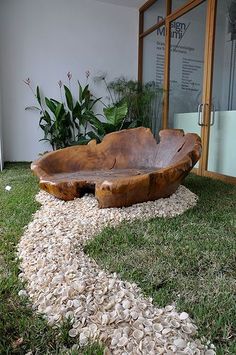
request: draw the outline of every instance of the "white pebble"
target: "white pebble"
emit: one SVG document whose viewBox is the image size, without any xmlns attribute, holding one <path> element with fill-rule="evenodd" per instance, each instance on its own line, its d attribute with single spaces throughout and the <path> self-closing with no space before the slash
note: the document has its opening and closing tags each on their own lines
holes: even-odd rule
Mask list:
<svg viewBox="0 0 236 355">
<path fill-rule="evenodd" d="M 19 296 L 22 297 L 26 297 L 27 295 L 27 291 L 25 290 L 20 290 L 18 293 Z"/>
<path fill-rule="evenodd" d="M 40 192 L 36 198 L 43 206 L 35 213 L 33 221 L 26 228 L 18 246 L 18 254 L 21 271 L 20 278 L 27 283 L 27 291 L 21 290 L 18 295 L 24 295 L 28 294 L 32 301 L 34 309 L 44 314 L 50 324 L 57 324 L 69 317 L 74 322 L 69 332 L 70 337 L 79 336 L 79 343 L 82 347 L 89 341 L 98 341 L 106 344 L 106 354 L 125 354 L 129 352 L 136 354 L 164 354 L 179 349 L 185 351 L 184 346 L 191 344 L 191 352 L 201 353 L 204 348 L 200 340 L 196 339 L 196 328 L 190 320 L 186 311 L 178 314 L 173 304 L 162 308 L 153 307 L 152 299 L 144 297 L 136 284 L 120 280 L 117 274 L 110 274 L 101 269 L 84 251 L 85 244 L 99 233 L 107 225 L 116 226 L 123 221 L 131 221 L 137 219 L 147 220 L 153 217 L 172 217 L 182 213 L 196 204 L 198 198 L 185 187 L 181 186 L 170 198 L 139 204 L 125 208 L 99 209 L 95 196 L 87 195 L 81 198 L 66 202 L 58 200 L 44 192 Z M 214 351 L 210 349 L 206 355 L 213 355 Z"/>
<path fill-rule="evenodd" d="M 181 320 L 185 320 L 189 317 L 188 313 L 184 312 L 182 312 L 179 317 Z"/>
</svg>

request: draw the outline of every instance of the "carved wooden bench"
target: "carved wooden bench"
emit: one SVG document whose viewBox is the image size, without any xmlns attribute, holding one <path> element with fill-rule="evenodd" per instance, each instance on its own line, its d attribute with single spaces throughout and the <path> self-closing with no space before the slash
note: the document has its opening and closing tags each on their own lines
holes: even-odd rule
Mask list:
<svg viewBox="0 0 236 355">
<path fill-rule="evenodd" d="M 170 129 L 160 131 L 160 141 L 158 145 L 150 130 L 143 127 L 116 132 L 106 135 L 100 145 L 93 141 L 86 145 L 74 146 L 49 153 L 31 164 L 31 168 L 39 178 L 41 188 L 60 199 L 69 200 L 82 196 L 87 192 L 94 192 L 101 208 L 129 206 L 133 204 L 170 196 L 177 188 L 199 159 L 201 154 L 201 141 L 199 136 L 191 133 L 184 135 L 184 131 Z"/>
</svg>

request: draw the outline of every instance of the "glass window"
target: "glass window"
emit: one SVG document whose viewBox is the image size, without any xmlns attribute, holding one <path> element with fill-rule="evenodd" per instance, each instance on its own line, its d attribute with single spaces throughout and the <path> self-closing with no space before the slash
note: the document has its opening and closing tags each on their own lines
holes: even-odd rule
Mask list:
<svg viewBox="0 0 236 355">
<path fill-rule="evenodd" d="M 170 83 L 169 106 L 169 126 L 176 128 L 182 128 L 188 131 L 200 131 L 200 126 L 198 126 L 198 107 L 202 100 L 203 75 L 204 65 L 204 52 L 206 21 L 206 1 L 200 5 L 172 22 L 171 25 L 171 42 L 170 65 Z M 190 117 L 192 117 L 192 123 L 190 126 Z"/>
<path fill-rule="evenodd" d="M 166 16 L 166 0 L 158 0 L 144 12 L 144 31 L 145 31 L 157 23 L 163 20 Z"/>
<path fill-rule="evenodd" d="M 213 77 L 212 100 L 212 107 L 210 133 L 208 164 L 208 170 L 222 174 L 236 177 L 236 151 L 235 147 L 236 137 L 236 1 L 224 1 L 218 0 L 217 7 L 215 42 Z"/>
<path fill-rule="evenodd" d="M 199 121 L 199 115 L 202 120 L 202 117 L 198 110 L 202 101 L 203 76 L 204 66 L 204 52 L 206 21 L 206 1 L 171 23 L 171 42 L 170 65 L 170 82 L 169 105 L 169 127 L 182 129 L 186 132 L 196 133 L 201 136 L 201 121 Z"/>
<path fill-rule="evenodd" d="M 174 12 L 176 10 L 189 2 L 189 0 L 172 0 L 172 12 Z"/>
<path fill-rule="evenodd" d="M 163 26 L 149 35 L 143 38 L 143 83 L 155 89 L 155 94 L 153 98 L 151 110 L 150 114 L 150 118 L 153 132 L 156 137 L 158 137 L 158 133 L 162 125 L 162 113 L 163 91 L 164 65 L 165 41 L 165 27 Z"/>
</svg>

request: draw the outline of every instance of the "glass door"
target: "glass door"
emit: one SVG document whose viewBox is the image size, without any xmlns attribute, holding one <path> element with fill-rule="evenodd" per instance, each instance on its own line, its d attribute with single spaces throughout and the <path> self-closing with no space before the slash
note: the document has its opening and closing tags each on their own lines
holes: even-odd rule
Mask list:
<svg viewBox="0 0 236 355">
<path fill-rule="evenodd" d="M 213 70 L 212 93 L 211 114 L 211 118 L 208 125 L 209 147 L 208 158 L 205 175 L 219 177 L 229 176 L 236 179 L 236 150 L 235 146 L 236 138 L 236 1 L 230 0 L 224 1 L 218 0 L 217 5 L 215 25 L 215 45 L 213 57 L 214 61 Z M 230 181 L 227 178 L 225 180 Z"/>
<path fill-rule="evenodd" d="M 170 30 L 169 75 L 168 120 L 168 127 L 182 129 L 186 132 L 196 133 L 202 137 L 204 103 L 204 89 L 205 53 L 205 41 L 207 21 L 207 1 L 200 2 L 196 1 L 186 12 L 182 12 L 178 17 L 174 16 L 172 20 L 170 16 Z M 197 163 L 196 167 L 200 167 Z"/>
<path fill-rule="evenodd" d="M 235 146 L 236 138 L 236 0 L 150 0 L 140 9 L 141 29 L 139 36 L 140 45 L 139 58 L 140 79 L 145 83 L 153 80 L 157 87 L 163 88 L 163 103 L 159 100 L 153 113 L 153 120 L 157 122 L 154 127 L 156 134 L 161 128 L 173 128 L 182 129 L 186 132 L 195 132 L 202 138 L 202 156 L 194 171 L 200 175 L 212 177 L 236 184 L 236 150 Z"/>
</svg>

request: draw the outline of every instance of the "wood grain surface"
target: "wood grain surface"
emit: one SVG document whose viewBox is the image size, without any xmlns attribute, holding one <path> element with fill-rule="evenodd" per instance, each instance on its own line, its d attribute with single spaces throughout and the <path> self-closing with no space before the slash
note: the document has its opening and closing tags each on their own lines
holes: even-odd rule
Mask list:
<svg viewBox="0 0 236 355">
<path fill-rule="evenodd" d="M 129 206 L 133 204 L 170 196 L 177 188 L 199 159 L 201 155 L 201 141 L 198 135 L 191 133 L 186 134 L 181 130 L 168 129 L 160 131 L 160 141 L 158 145 L 150 130 L 144 127 L 140 127 L 107 134 L 99 145 L 93 140 L 87 145 L 66 148 L 49 153 L 32 163 L 31 168 L 39 178 L 41 188 L 60 199 L 69 200 L 82 196 L 87 192 L 94 192 L 101 208 Z"/>
</svg>

